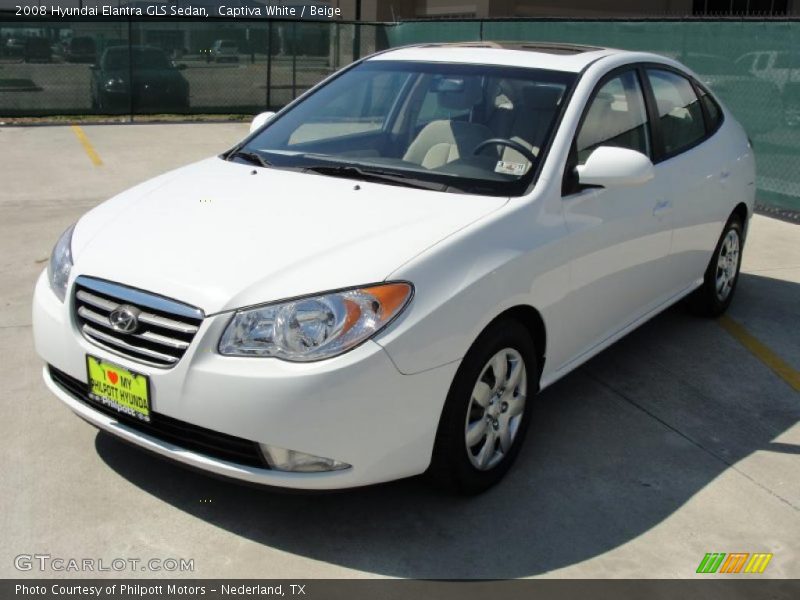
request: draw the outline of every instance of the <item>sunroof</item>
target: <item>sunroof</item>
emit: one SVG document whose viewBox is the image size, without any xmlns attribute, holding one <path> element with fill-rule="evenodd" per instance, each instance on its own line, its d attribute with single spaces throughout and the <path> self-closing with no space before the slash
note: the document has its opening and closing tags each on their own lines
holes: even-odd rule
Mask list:
<svg viewBox="0 0 800 600">
<path fill-rule="evenodd" d="M 463 42 L 456 42 L 427 44 L 426 47 L 454 47 L 507 49 L 536 52 L 560 55 L 572 55 L 601 50 L 601 47 L 575 44 L 566 44 L 547 42 L 537 42 L 511 41 L 507 42 L 485 41 L 467 41 Z"/>
<path fill-rule="evenodd" d="M 561 44 L 530 42 L 526 42 L 514 43 L 512 42 L 502 46 L 511 49 L 515 49 L 563 55 L 573 55 L 582 53 L 602 50 L 602 47 L 573 44 Z"/>
</svg>

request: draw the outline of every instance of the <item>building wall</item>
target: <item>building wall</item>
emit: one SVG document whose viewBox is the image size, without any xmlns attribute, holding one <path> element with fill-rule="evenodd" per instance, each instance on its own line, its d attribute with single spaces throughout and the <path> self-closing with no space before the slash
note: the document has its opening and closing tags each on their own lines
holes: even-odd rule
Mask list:
<svg viewBox="0 0 800 600">
<path fill-rule="evenodd" d="M 692 0 L 610 0 L 601 3 L 594 0 L 543 0 L 534 2 L 526 1 L 500 0 L 492 3 L 491 11 L 489 16 L 498 17 L 503 13 L 519 17 L 524 16 L 573 16 L 594 17 L 647 16 L 680 15 L 692 15 Z"/>
<path fill-rule="evenodd" d="M 695 0 L 362 0 L 362 19 L 384 21 L 421 18 L 453 18 L 464 17 L 487 18 L 529 17 L 633 17 L 688 16 L 695 14 Z M 354 18 L 354 8 L 356 0 L 331 0 L 332 5 L 338 3 L 345 18 Z M 788 0 L 788 15 L 800 15 L 800 0 Z M 710 0 L 709 6 L 717 7 L 725 5 L 725 1 Z M 765 0 L 751 0 L 753 6 L 760 2 L 764 5 Z M 742 6 L 741 0 L 736 0 L 736 6 Z"/>
<path fill-rule="evenodd" d="M 623 17 L 685 16 L 694 14 L 697 7 L 710 7 L 710 12 L 715 12 L 726 6 L 769 6 L 774 2 L 776 6 L 786 2 L 789 15 L 800 15 L 800 0 L 536 0 L 361 0 L 361 21 L 390 21 L 420 18 L 452 18 L 465 17 L 488 18 L 529 17 Z M 262 3 L 297 4 L 322 3 L 341 8 L 343 20 L 355 20 L 357 0 L 244 0 Z M 94 6 L 120 2 L 124 5 L 128 0 L 56 0 L 63 6 Z M 0 10 L 11 10 L 21 0 L 0 0 Z M 25 4 L 51 5 L 54 0 L 25 0 Z M 191 0 L 151 0 L 155 2 L 164 1 L 183 4 L 191 4 Z M 229 5 L 236 6 L 241 0 L 230 0 Z"/>
</svg>

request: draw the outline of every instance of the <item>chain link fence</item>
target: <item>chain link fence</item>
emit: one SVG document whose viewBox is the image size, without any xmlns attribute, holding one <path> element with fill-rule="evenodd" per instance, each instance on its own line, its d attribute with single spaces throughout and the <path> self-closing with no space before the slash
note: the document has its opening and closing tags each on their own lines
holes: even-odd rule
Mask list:
<svg viewBox="0 0 800 600">
<path fill-rule="evenodd" d="M 664 20 L 610 21 L 592 20 L 424 21 L 384 24 L 266 20 L 128 20 L 22 21 L 0 19 L 0 117 L 63 115 L 248 114 L 283 106 L 317 82 L 357 58 L 385 48 L 414 43 L 476 40 L 573 42 L 655 52 L 678 59 L 693 69 L 708 86 L 715 90 L 743 124 L 754 143 L 757 154 L 759 202 L 774 209 L 800 209 L 800 20 Z"/>
<path fill-rule="evenodd" d="M 280 108 L 331 73 L 361 56 L 373 53 L 384 29 L 378 25 L 299 21 L 235 20 L 170 20 L 0 21 L 0 117 L 63 115 L 236 114 L 249 114 L 270 108 Z"/>
</svg>

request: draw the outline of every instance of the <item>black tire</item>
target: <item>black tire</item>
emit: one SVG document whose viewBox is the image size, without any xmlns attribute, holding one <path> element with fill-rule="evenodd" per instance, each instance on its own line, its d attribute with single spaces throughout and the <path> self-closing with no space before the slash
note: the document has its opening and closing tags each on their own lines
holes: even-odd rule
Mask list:
<svg viewBox="0 0 800 600">
<path fill-rule="evenodd" d="M 447 397 L 439 423 L 431 464 L 425 475 L 426 479 L 434 486 L 447 491 L 468 495 L 481 493 L 500 481 L 515 461 L 525 437 L 530 421 L 532 410 L 532 399 L 538 389 L 539 373 L 535 346 L 525 327 L 516 320 L 509 319 L 494 322 L 476 340 L 462 362 L 455 376 Z M 526 388 L 525 408 L 516 423 L 516 428 L 508 451 L 501 453 L 499 438 L 493 455 L 499 462 L 483 471 L 477 468 L 468 454 L 476 455 L 467 447 L 466 434 L 468 412 L 480 408 L 473 403 L 473 390 L 493 357 L 507 348 L 519 353 L 525 370 Z M 488 443 L 488 437 L 484 437 L 484 443 Z M 496 431 L 498 418 L 494 422 Z M 512 368 L 515 363 L 507 362 Z"/>
<path fill-rule="evenodd" d="M 726 311 L 732 301 L 738 281 L 744 242 L 744 228 L 739 215 L 733 215 L 726 224 L 704 275 L 704 282 L 698 289 L 693 292 L 689 298 L 689 307 L 696 315 L 708 317 L 718 317 Z M 738 240 L 738 252 L 735 262 L 735 272 L 726 294 L 722 295 L 718 290 L 718 277 L 720 273 L 720 255 L 727 251 L 726 240 L 732 233 L 736 235 Z"/>
</svg>

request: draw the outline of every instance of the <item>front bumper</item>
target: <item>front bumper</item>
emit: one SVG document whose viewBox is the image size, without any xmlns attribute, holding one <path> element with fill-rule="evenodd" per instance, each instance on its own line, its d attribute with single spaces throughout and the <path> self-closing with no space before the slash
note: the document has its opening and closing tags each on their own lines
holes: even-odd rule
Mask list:
<svg viewBox="0 0 800 600">
<path fill-rule="evenodd" d="M 176 461 L 220 475 L 260 484 L 301 489 L 335 489 L 366 485 L 419 474 L 427 469 L 444 400 L 458 364 L 454 363 L 411 376 L 401 374 L 380 346 L 370 341 L 341 356 L 316 363 L 290 363 L 275 359 L 223 357 L 216 352 L 217 342 L 231 315 L 225 314 L 207 317 L 187 352 L 175 367 L 168 369 L 147 366 L 112 353 L 87 341 L 76 328 L 71 313 L 72 296 L 63 304 L 52 294 L 44 272 L 36 284 L 33 309 L 33 329 L 37 352 L 47 363 L 75 380 L 87 383 L 85 357 L 88 353 L 150 376 L 152 412 L 201 428 L 248 440 L 340 460 L 353 466 L 349 469 L 324 473 L 287 473 L 225 460 L 174 444 L 136 429 L 78 399 L 75 394 L 55 383 L 47 367 L 43 375 L 48 388 L 81 418 L 121 438 Z"/>
</svg>

